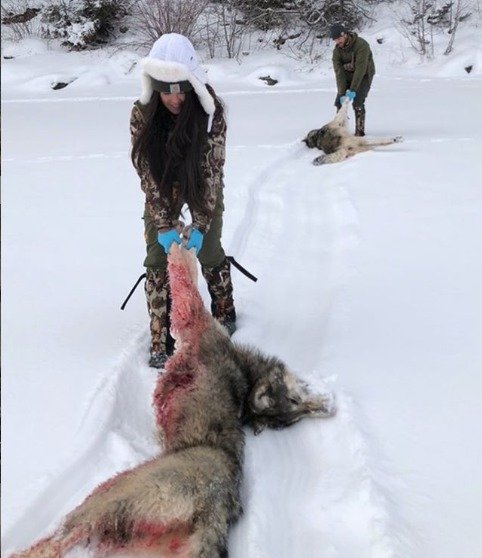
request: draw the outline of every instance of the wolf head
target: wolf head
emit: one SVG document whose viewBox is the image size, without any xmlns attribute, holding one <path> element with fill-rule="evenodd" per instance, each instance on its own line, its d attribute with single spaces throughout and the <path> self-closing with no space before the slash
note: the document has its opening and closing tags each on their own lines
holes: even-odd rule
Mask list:
<svg viewBox="0 0 482 558">
<path fill-rule="evenodd" d="M 337 412 L 333 394 L 313 394 L 305 383 L 297 378 L 287 370 L 286 366 L 281 361 L 274 361 L 271 366 L 270 370 L 257 381 L 248 396 L 246 413 L 248 422 L 253 426 L 256 435 L 267 427 L 281 429 L 289 426 L 306 417 L 317 418 L 324 418 L 332 416 Z"/>
<path fill-rule="evenodd" d="M 309 148 L 317 148 L 324 151 L 324 145 L 326 142 L 326 138 L 331 135 L 332 132 L 326 124 L 323 128 L 311 130 L 303 140 L 303 141 L 307 146 Z"/>
<path fill-rule="evenodd" d="M 321 129 L 314 129 L 316 130 L 311 130 L 302 141 L 305 143 L 308 148 L 317 148 L 318 146 L 318 140 L 319 136 L 322 131 Z"/>
</svg>

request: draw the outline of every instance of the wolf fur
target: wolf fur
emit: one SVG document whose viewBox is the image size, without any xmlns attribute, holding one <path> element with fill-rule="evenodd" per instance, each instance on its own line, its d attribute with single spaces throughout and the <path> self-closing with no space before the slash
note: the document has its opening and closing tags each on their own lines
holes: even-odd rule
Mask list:
<svg viewBox="0 0 482 558">
<path fill-rule="evenodd" d="M 308 148 L 318 148 L 325 153 L 317 157 L 313 160 L 313 164 L 317 165 L 341 162 L 347 158 L 359 153 L 370 150 L 376 147 L 389 145 L 403 141 L 403 137 L 399 136 L 390 139 L 368 140 L 363 137 L 354 136 L 349 133 L 347 125 L 347 113 L 350 102 L 347 98 L 333 120 L 319 129 L 311 130 L 303 140 Z"/>
<path fill-rule="evenodd" d="M 173 245 L 167 262 L 172 294 L 171 331 L 176 340 L 176 351 L 166 364 L 165 373 L 159 377 L 154 395 L 156 422 L 163 449 L 159 456 L 133 469 L 120 474 L 103 483 L 66 517 L 62 525 L 54 535 L 17 554 L 15 558 L 61 558 L 68 549 L 78 545 L 88 545 L 97 556 L 119 551 L 191 558 L 227 558 L 228 527 L 241 515 L 240 489 L 244 444 L 243 424 L 249 424 L 258 432 L 265 427 L 283 428 L 305 417 L 328 417 L 336 413 L 332 395 L 311 395 L 305 385 L 297 379 L 278 358 L 266 356 L 253 349 L 233 344 L 223 327 L 207 312 L 197 289 L 195 258 L 183 248 Z"/>
</svg>

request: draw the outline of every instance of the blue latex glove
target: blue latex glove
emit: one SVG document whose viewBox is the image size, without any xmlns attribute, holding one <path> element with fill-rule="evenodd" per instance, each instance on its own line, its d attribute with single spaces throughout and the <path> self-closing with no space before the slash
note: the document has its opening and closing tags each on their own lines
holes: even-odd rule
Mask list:
<svg viewBox="0 0 482 558">
<path fill-rule="evenodd" d="M 158 232 L 157 238 L 158 242 L 163 248 L 166 254 L 168 254 L 172 244 L 175 243 L 181 245 L 181 239 L 178 233 L 175 229 L 171 229 L 162 233 Z"/>
<path fill-rule="evenodd" d="M 196 252 L 196 256 L 198 254 L 202 247 L 204 235 L 198 230 L 196 228 L 192 228 L 190 234 L 188 241 L 186 245 L 186 249 L 188 249 L 195 248 Z"/>
<path fill-rule="evenodd" d="M 343 104 L 346 99 L 348 99 L 352 102 L 356 96 L 356 92 L 349 90 L 347 90 L 344 95 L 340 97 L 340 104 Z"/>
</svg>

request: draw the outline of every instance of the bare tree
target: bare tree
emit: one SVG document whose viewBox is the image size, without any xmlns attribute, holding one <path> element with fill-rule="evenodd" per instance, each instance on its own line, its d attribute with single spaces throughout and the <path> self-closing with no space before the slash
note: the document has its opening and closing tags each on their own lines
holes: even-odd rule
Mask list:
<svg viewBox="0 0 482 558">
<path fill-rule="evenodd" d="M 223 1 L 211 3 L 200 19 L 204 22 L 201 35 L 203 42 L 208 46 L 209 54 L 212 58 L 218 53 L 225 55 L 229 58 L 238 58 L 242 49 L 244 41 L 250 34 L 250 28 L 234 0 L 221 0 Z"/>
<path fill-rule="evenodd" d="M 427 22 L 427 16 L 430 14 L 434 4 L 432 0 L 405 0 L 404 3 L 408 12 L 407 16 L 398 21 L 398 27 L 402 35 L 407 38 L 411 45 L 417 52 L 423 56 L 430 56 L 433 52 L 433 38 L 431 26 Z"/>
<path fill-rule="evenodd" d="M 450 17 L 450 25 L 448 31 L 450 37 L 446 48 L 443 54 L 448 55 L 452 52 L 455 39 L 456 33 L 460 24 L 461 23 L 470 17 L 471 14 L 468 10 L 468 6 L 465 0 L 456 0 L 455 5 L 451 4 Z"/>
<path fill-rule="evenodd" d="M 221 30 L 221 25 L 213 5 L 210 5 L 203 13 L 198 22 L 199 32 L 201 42 L 207 47 L 210 58 L 215 58 L 220 40 Z"/>
<path fill-rule="evenodd" d="M 298 60 L 306 59 L 312 64 L 316 63 L 322 60 L 326 57 L 327 47 L 323 45 L 322 40 L 313 28 L 309 28 L 307 32 L 301 32 L 289 35 L 285 41 L 287 48 L 289 52 L 288 56 Z"/>
<path fill-rule="evenodd" d="M 175 32 L 182 34 L 190 38 L 194 43 L 198 30 L 196 23 L 208 4 L 208 0 L 139 0 L 133 7 L 133 16 L 134 28 L 138 31 L 140 38 L 140 43 L 144 46 L 151 44 L 161 36 L 166 33 Z"/>
</svg>

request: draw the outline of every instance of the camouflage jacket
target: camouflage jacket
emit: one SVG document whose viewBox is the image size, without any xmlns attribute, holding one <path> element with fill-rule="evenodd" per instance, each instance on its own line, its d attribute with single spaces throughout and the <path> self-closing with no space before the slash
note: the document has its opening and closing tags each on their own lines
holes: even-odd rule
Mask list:
<svg viewBox="0 0 482 558">
<path fill-rule="evenodd" d="M 211 128 L 208 134 L 208 140 L 201 165 L 206 181 L 205 205 L 207 213 L 191 210 L 193 226 L 204 234 L 209 230 L 211 219 L 210 215 L 215 206 L 219 190 L 223 185 L 225 155 L 226 123 L 222 105 L 216 100 L 216 106 Z M 150 171 L 147 161 L 143 161 L 136 169 L 141 181 L 141 187 L 146 197 L 145 208 L 159 231 L 163 231 L 173 228 L 173 221 L 178 219 L 185 200 L 180 199 L 179 193 L 174 184 L 172 201 L 161 196 L 158 186 Z M 136 101 L 131 113 L 130 124 L 132 143 L 143 128 L 143 105 Z"/>
<path fill-rule="evenodd" d="M 371 80 L 375 74 L 375 67 L 371 50 L 369 44 L 355 33 L 349 33 L 347 41 L 343 49 L 335 45 L 332 60 L 336 78 L 338 94 L 343 95 L 347 89 L 349 89 L 356 92 L 365 76 Z"/>
</svg>

